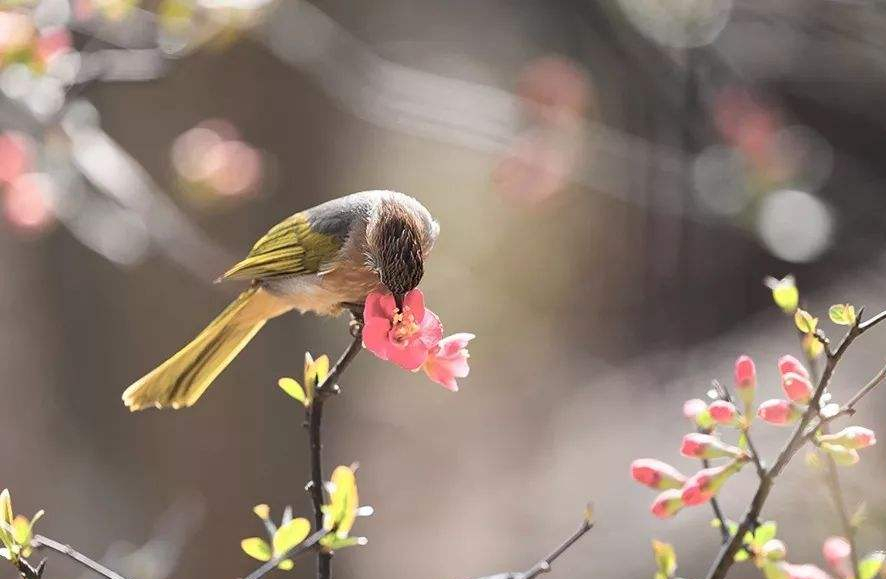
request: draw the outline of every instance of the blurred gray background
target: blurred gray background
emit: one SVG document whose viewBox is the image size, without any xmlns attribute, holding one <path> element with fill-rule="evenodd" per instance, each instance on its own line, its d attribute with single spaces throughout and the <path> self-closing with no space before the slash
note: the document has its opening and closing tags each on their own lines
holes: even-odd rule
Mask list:
<svg viewBox="0 0 886 579">
<path fill-rule="evenodd" d="M 211 282 L 273 224 L 297 210 L 355 190 L 386 188 L 408 192 L 426 204 L 443 228 L 421 288 L 449 332 L 473 331 L 471 374 L 457 394 L 363 354 L 341 382 L 344 394 L 326 405 L 326 467 L 358 461 L 361 499 L 377 511 L 355 527 L 370 545 L 343 551 L 334 558 L 335 577 L 460 579 L 527 567 L 577 527 L 585 501 L 595 501 L 599 526 L 555 565 L 556 577 L 652 577 L 651 538 L 675 543 L 682 577 L 701 577 L 719 546 L 708 507 L 696 507 L 664 523 L 647 513 L 654 494 L 630 481 L 628 466 L 635 457 L 658 457 L 690 472 L 698 465 L 679 456 L 683 400 L 703 395 L 713 378 L 730 382 L 732 361 L 742 352 L 756 356 L 763 398 L 778 395 L 775 360 L 799 349 L 792 325 L 772 304 L 763 276 L 795 273 L 808 309 L 824 317 L 829 304 L 848 301 L 877 312 L 886 306 L 883 249 L 886 113 L 886 6 L 877 0 L 457 1 L 167 1 L 132 7 L 122 0 L 7 4 L 0 53 L 11 50 L 27 16 L 41 50 L 0 61 L 0 110 L 3 220 L 0 224 L 0 485 L 11 488 L 17 511 L 48 510 L 40 529 L 99 557 L 112 545 L 111 557 L 137 578 L 244 576 L 256 565 L 239 550 L 240 538 L 262 533 L 250 507 L 261 502 L 309 515 L 307 447 L 300 407 L 275 387 L 278 376 L 300 377 L 304 350 L 336 356 L 348 344 L 347 321 L 288 316 L 268 325 L 194 409 L 129 415 L 119 400 L 122 389 L 185 344 L 240 288 Z M 819 480 L 799 457 L 780 480 L 764 516 L 779 519 L 791 561 L 820 563 L 820 542 L 840 528 Z M 858 538 L 863 553 L 885 545 L 884 453 L 875 447 L 846 473 L 849 502 L 867 501 L 869 520 Z M 832 388 L 845 399 L 884 363 L 886 330 L 875 330 L 851 353 Z M 754 479 L 750 469 L 728 485 L 722 503 L 733 519 L 742 515 Z M 886 403 L 878 392 L 854 422 L 877 429 Z M 788 433 L 761 425 L 757 443 L 772 457 Z M 80 571 L 53 557 L 49 577 L 77 577 Z M 305 559 L 292 576 L 311 577 L 314 562 Z M 734 568 L 734 578 L 759 575 L 749 566 Z M 51 43 L 67 29 L 72 43 Z"/>
</svg>

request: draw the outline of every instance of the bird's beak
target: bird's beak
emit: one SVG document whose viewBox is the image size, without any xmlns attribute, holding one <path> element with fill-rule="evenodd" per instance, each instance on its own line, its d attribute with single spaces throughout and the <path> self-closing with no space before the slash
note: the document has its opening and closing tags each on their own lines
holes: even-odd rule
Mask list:
<svg viewBox="0 0 886 579">
<path fill-rule="evenodd" d="M 404 301 L 404 296 L 403 294 L 393 293 L 394 297 L 396 306 L 400 313 L 404 312 L 403 299 Z"/>
</svg>

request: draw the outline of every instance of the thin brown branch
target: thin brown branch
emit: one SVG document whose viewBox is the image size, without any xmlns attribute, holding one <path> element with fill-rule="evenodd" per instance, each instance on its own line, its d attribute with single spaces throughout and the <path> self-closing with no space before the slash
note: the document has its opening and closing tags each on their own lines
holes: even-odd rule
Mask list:
<svg viewBox="0 0 886 579">
<path fill-rule="evenodd" d="M 313 505 L 315 525 L 315 529 L 323 529 L 323 516 L 322 507 L 324 502 L 323 491 L 322 438 L 322 420 L 325 400 L 330 395 L 337 392 L 337 381 L 362 348 L 362 324 L 356 320 L 351 325 L 352 342 L 343 353 L 322 383 L 315 388 L 315 395 L 310 405 L 306 409 L 308 422 L 310 457 L 311 480 L 308 486 Z M 331 575 L 331 553 L 320 550 L 318 557 L 318 579 L 329 579 Z"/>
<path fill-rule="evenodd" d="M 723 544 L 730 540 L 730 534 L 726 520 L 724 516 L 717 497 L 716 496 L 711 498 L 710 503 L 715 517 L 719 524 L 719 528 Z M 710 461 L 706 459 L 701 460 L 703 468 L 710 468 Z"/>
<path fill-rule="evenodd" d="M 844 495 L 839 476 L 837 465 L 832 456 L 824 452 L 819 453 L 824 456 L 826 468 L 826 479 L 828 488 L 836 511 L 838 515 L 844 536 L 850 546 L 850 562 L 852 566 L 852 577 L 859 577 L 859 561 L 855 538 L 856 533 L 846 506 Z"/>
<path fill-rule="evenodd" d="M 88 557 L 75 549 L 69 545 L 61 543 L 42 535 L 34 535 L 33 543 L 35 548 L 46 548 L 69 558 L 84 567 L 99 575 L 108 579 L 126 579 L 123 576 Z"/>
</svg>

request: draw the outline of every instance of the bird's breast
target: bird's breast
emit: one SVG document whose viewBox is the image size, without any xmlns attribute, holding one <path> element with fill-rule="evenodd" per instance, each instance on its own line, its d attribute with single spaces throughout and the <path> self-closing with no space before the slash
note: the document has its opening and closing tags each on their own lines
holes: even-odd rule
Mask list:
<svg viewBox="0 0 886 579">
<path fill-rule="evenodd" d="M 338 315 L 341 311 L 341 303 L 362 303 L 370 292 L 380 290 L 381 284 L 378 276 L 373 272 L 365 268 L 354 268 L 340 267 L 326 273 L 292 276 L 268 279 L 263 282 L 268 291 L 281 297 L 302 313 L 310 311 L 322 315 Z"/>
</svg>

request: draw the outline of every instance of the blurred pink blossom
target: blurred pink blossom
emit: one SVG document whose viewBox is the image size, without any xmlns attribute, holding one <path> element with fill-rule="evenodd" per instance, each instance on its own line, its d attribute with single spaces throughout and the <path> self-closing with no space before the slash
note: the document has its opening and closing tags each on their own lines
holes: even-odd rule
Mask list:
<svg viewBox="0 0 886 579">
<path fill-rule="evenodd" d="M 784 355 L 778 359 L 778 366 L 780 374 L 784 376 L 789 373 L 798 374 L 808 379 L 810 377 L 808 371 L 802 363 L 798 359 L 791 355 Z"/>
<path fill-rule="evenodd" d="M 430 379 L 442 385 L 447 389 L 454 392 L 458 390 L 457 378 L 463 378 L 468 376 L 469 372 L 467 344 L 476 337 L 469 333 L 458 333 L 443 339 L 432 349 L 428 352 L 428 356 L 422 368 Z"/>
<path fill-rule="evenodd" d="M 759 407 L 757 413 L 762 420 L 770 424 L 781 426 L 789 425 L 798 419 L 802 413 L 799 408 L 789 401 L 781 399 L 773 399 L 763 402 Z"/>
<path fill-rule="evenodd" d="M 814 394 L 814 388 L 806 377 L 796 373 L 790 372 L 782 376 L 782 388 L 786 395 L 791 401 L 802 404 L 808 403 Z"/>
<path fill-rule="evenodd" d="M 20 230 L 31 232 L 38 232 L 49 226 L 53 220 L 53 216 L 49 202 L 50 191 L 47 190 L 51 184 L 45 175 L 33 173 L 27 173 L 16 178 L 6 189 L 2 198 L 2 205 L 3 213 L 8 222 Z"/>
<path fill-rule="evenodd" d="M 842 577 L 848 577 L 852 575 L 850 562 L 851 548 L 849 543 L 845 538 L 837 536 L 832 536 L 825 540 L 822 547 L 822 553 L 829 566 Z"/>
<path fill-rule="evenodd" d="M 719 424 L 724 425 L 731 425 L 735 423 L 738 413 L 735 405 L 730 402 L 723 400 L 716 400 L 709 405 L 708 409 L 712 419 Z"/>
<path fill-rule="evenodd" d="M 631 474 L 633 479 L 639 483 L 654 489 L 662 490 L 669 489 L 678 489 L 682 487 L 687 478 L 674 467 L 656 459 L 645 458 L 635 460 L 631 465 Z"/>
<path fill-rule="evenodd" d="M 650 509 L 653 515 L 661 519 L 672 517 L 674 515 L 685 506 L 682 497 L 681 490 L 677 489 L 668 489 L 659 494 L 654 500 Z"/>
<path fill-rule="evenodd" d="M 0 134 L 0 184 L 11 182 L 30 169 L 33 163 L 34 149 L 34 144 L 31 138 L 25 134 L 13 131 L 8 131 Z"/>
</svg>

